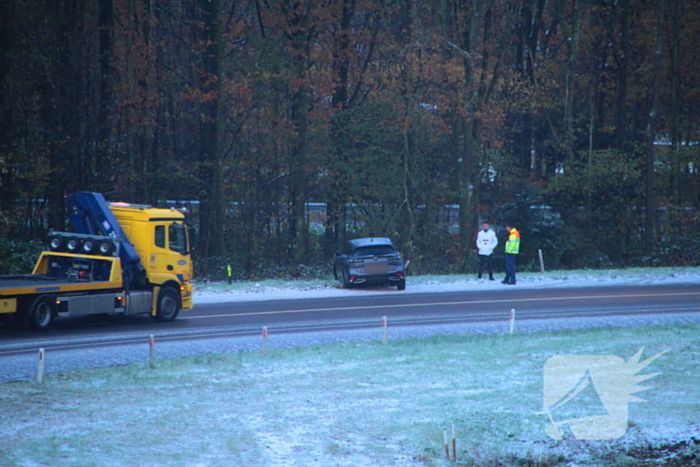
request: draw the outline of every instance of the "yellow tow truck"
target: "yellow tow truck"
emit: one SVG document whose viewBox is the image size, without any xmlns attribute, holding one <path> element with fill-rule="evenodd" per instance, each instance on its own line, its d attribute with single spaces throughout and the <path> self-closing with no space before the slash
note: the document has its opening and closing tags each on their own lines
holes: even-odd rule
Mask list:
<svg viewBox="0 0 700 467">
<path fill-rule="evenodd" d="M 9 276 L 0 276 L 0 319 L 19 318 L 20 322 L 40 331 L 46 329 L 55 318 L 117 313 L 127 315 L 148 314 L 160 321 L 173 321 L 181 310 L 192 309 L 192 263 L 190 253 L 189 233 L 184 213 L 174 209 L 160 209 L 149 206 L 123 203 L 107 203 L 101 193 L 77 192 L 69 196 L 71 211 L 70 222 L 75 232 L 51 232 L 49 236 L 49 248 L 41 253 L 32 274 Z"/>
</svg>

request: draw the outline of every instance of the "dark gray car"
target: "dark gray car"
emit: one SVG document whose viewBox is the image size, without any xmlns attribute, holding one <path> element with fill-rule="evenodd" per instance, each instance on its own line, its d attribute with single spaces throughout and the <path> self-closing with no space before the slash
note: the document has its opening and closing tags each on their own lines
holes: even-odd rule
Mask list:
<svg viewBox="0 0 700 467">
<path fill-rule="evenodd" d="M 343 288 L 349 288 L 356 284 L 369 283 L 381 284 L 386 283 L 396 286 L 398 290 L 404 290 L 406 285 L 403 258 L 390 239 L 374 237 L 356 239 L 347 241 L 341 251 L 336 253 L 336 260 L 334 266 L 334 277 L 342 282 Z"/>
</svg>

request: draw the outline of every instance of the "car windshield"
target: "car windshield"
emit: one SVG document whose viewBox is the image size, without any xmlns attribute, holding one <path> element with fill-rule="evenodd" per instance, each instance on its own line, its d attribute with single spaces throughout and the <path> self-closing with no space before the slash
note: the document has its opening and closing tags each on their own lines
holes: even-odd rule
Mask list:
<svg viewBox="0 0 700 467">
<path fill-rule="evenodd" d="M 358 248 L 354 253 L 353 256 L 380 256 L 387 255 L 396 254 L 396 250 L 390 245 L 371 245 Z"/>
</svg>

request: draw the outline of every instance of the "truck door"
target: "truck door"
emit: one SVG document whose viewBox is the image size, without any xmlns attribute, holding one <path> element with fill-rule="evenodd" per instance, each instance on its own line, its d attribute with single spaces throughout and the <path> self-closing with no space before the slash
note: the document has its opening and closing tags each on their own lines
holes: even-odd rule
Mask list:
<svg viewBox="0 0 700 467">
<path fill-rule="evenodd" d="M 170 223 L 168 224 L 158 224 L 154 225 L 154 246 L 149 263 L 149 270 L 153 272 L 160 272 L 174 274 L 178 276 L 181 280 L 191 280 L 191 265 L 189 252 L 188 239 L 186 228 L 183 224 L 177 223 Z"/>
<path fill-rule="evenodd" d="M 174 272 L 180 280 L 191 280 L 192 276 L 192 267 L 190 259 L 190 255 L 187 228 L 183 223 L 173 223 L 168 226 L 168 242 L 170 253 L 170 262 L 168 266 L 173 266 Z"/>
<path fill-rule="evenodd" d="M 167 232 L 165 224 L 153 225 L 154 233 L 154 246 L 149 259 L 148 269 L 152 272 L 166 272 L 167 270 L 168 257 L 167 240 Z"/>
</svg>

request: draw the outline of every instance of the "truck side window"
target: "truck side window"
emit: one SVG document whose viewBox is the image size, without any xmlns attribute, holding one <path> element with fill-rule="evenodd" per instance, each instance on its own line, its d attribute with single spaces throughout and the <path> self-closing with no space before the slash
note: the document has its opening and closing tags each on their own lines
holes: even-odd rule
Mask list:
<svg viewBox="0 0 700 467">
<path fill-rule="evenodd" d="M 187 239 L 184 225 L 178 224 L 171 224 L 168 229 L 169 244 L 170 250 L 185 254 L 187 251 Z"/>
<path fill-rule="evenodd" d="M 155 244 L 156 246 L 161 248 L 165 248 L 165 226 L 161 225 L 157 225 L 156 227 L 155 225 Z"/>
</svg>

